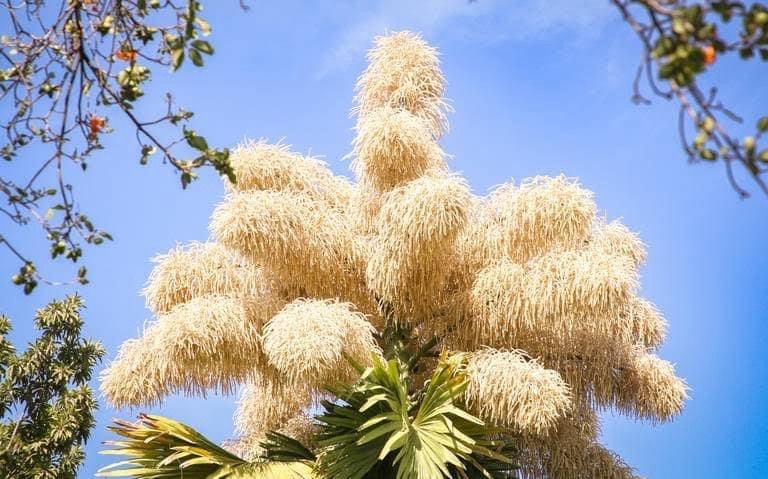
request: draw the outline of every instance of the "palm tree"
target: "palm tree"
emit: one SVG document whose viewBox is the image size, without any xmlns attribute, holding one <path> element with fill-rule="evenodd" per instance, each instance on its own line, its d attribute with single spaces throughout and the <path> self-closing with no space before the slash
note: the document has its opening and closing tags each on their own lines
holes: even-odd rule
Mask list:
<svg viewBox="0 0 768 479">
<path fill-rule="evenodd" d="M 395 477 L 399 479 L 472 478 L 502 479 L 514 477 L 517 467 L 513 459 L 515 453 L 514 436 L 510 431 L 490 425 L 467 411 L 460 399 L 468 386 L 466 354 L 441 354 L 430 378 L 419 387 L 413 375 L 434 355 L 435 341 L 414 349 L 406 333 L 397 332 L 384 335 L 401 339 L 389 349 L 389 358 L 373 355 L 371 367 L 363 368 L 351 358 L 346 358 L 361 375 L 355 383 L 326 386 L 326 390 L 337 400 L 321 402 L 323 411 L 315 418 L 318 427 L 314 450 L 287 435 L 270 431 L 260 445 L 263 452 L 254 461 L 247 461 L 215 444 L 190 427 L 168 418 L 142 414 L 137 424 L 118 420 L 109 429 L 126 439 L 107 442 L 115 448 L 102 452 L 131 457 L 101 469 L 99 477 L 113 477 L 203 479 L 320 478 L 371 479 Z M 387 332 L 403 329 L 392 327 Z"/>
</svg>

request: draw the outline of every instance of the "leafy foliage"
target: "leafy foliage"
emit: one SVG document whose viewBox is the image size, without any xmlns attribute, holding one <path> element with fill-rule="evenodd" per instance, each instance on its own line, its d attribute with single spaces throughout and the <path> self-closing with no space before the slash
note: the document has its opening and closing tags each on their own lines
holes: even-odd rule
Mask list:
<svg viewBox="0 0 768 479">
<path fill-rule="evenodd" d="M 82 445 L 86 442 L 95 423 L 93 414 L 97 404 L 87 383 L 91 378 L 94 367 L 105 352 L 99 343 L 80 338 L 83 322 L 78 314 L 83 305 L 79 297 L 73 296 L 61 301 L 55 301 L 37 313 L 35 324 L 42 334 L 22 353 L 18 355 L 6 336 L 11 330 L 10 319 L 0 315 L 0 414 L 0 477 L 14 478 L 55 479 L 75 478 L 76 471 L 84 459 Z"/>
<path fill-rule="evenodd" d="M 130 456 L 130 460 L 116 463 L 101 470 L 100 477 L 173 478 L 250 478 L 273 477 L 369 479 L 396 477 L 400 479 L 473 478 L 501 479 L 515 477 L 516 466 L 510 457 L 515 455 L 514 438 L 505 431 L 488 425 L 462 408 L 459 398 L 467 386 L 464 354 L 442 356 L 430 379 L 420 388 L 415 388 L 411 374 L 415 358 L 431 346 L 406 354 L 401 347 L 411 343 L 402 329 L 388 328 L 390 338 L 400 338 L 397 347 L 391 348 L 392 356 L 387 360 L 373 356 L 373 366 L 365 369 L 355 364 L 362 376 L 353 384 L 329 386 L 327 391 L 340 399 L 336 402 L 323 401 L 324 412 L 318 416 L 317 450 L 313 451 L 290 437 L 274 432 L 268 433 L 261 445 L 263 452 L 257 461 L 250 463 L 219 447 L 188 426 L 163 417 L 142 415 L 137 425 L 119 420 L 109 429 L 128 440 L 109 442 L 116 447 L 103 453 Z"/>
<path fill-rule="evenodd" d="M 467 378 L 462 374 L 464 355 L 443 356 L 424 389 L 410 395 L 403 364 L 396 359 L 384 360 L 374 356 L 374 365 L 364 371 L 360 381 L 354 385 L 330 391 L 342 400 L 341 404 L 324 401 L 325 412 L 317 420 L 324 425 L 317 439 L 322 451 L 319 458 L 319 469 L 330 477 L 343 477 L 353 479 L 391 477 L 391 472 L 396 471 L 396 478 L 481 477 L 508 478 L 515 468 L 513 462 L 502 453 L 509 452 L 509 441 L 502 438 L 490 439 L 492 435 L 503 432 L 486 425 L 479 419 L 463 410 L 458 403 L 458 399 L 467 386 Z M 491 459 L 495 466 L 481 463 L 480 458 Z"/>
<path fill-rule="evenodd" d="M 19 225 L 38 223 L 50 245 L 50 256 L 77 262 L 83 255 L 85 245 L 99 245 L 112 238 L 108 232 L 97 227 L 89 216 L 78 209 L 74 189 L 64 174 L 72 167 L 86 169 L 94 153 L 103 148 L 102 137 L 113 131 L 111 113 L 125 117 L 134 130 L 138 145 L 138 162 L 144 166 L 155 156 L 179 170 L 181 183 L 185 187 L 197 177 L 196 170 L 207 165 L 234 181 L 228 149 L 209 146 L 207 139 L 187 126 L 194 113 L 175 105 L 171 94 L 165 95 L 163 112 L 148 118 L 135 107 L 145 98 L 144 88 L 153 76 L 153 68 L 167 67 L 176 72 L 187 59 L 200 68 L 215 49 L 205 38 L 211 33 L 211 25 L 201 16 L 202 6 L 200 0 L 188 0 L 178 3 L 165 0 L 38 0 L 23 2 L 0 0 L 8 31 L 0 39 L 0 101 L 4 108 L 0 126 L 4 137 L 0 145 L 0 155 L 6 162 L 19 161 L 20 156 L 40 155 L 28 176 L 5 174 L 0 178 L 0 194 L 5 200 L 0 212 Z M 0 234 L 0 241 L 22 264 L 12 280 L 29 295 L 41 281 L 56 283 L 41 274 L 32 255 Z M 82 284 L 88 283 L 86 267 L 79 267 L 73 281 Z"/>
<path fill-rule="evenodd" d="M 142 414 L 136 424 L 118 420 L 109 429 L 125 439 L 106 443 L 117 448 L 101 452 L 105 454 L 129 455 L 132 459 L 113 464 L 99 471 L 98 477 L 134 477 L 138 479 L 168 478 L 201 479 L 298 479 L 311 477 L 312 463 L 306 459 L 286 461 L 267 460 L 250 463 L 218 446 L 190 427 L 168 418 Z M 276 454 L 295 444 L 273 435 L 271 443 Z"/>
</svg>

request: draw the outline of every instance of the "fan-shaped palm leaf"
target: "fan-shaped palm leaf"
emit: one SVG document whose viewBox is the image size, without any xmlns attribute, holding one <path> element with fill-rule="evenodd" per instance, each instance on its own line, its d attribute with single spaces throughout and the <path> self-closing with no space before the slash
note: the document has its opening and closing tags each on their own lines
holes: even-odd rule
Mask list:
<svg viewBox="0 0 768 479">
<path fill-rule="evenodd" d="M 102 454 L 127 456 L 131 458 L 108 466 L 97 472 L 97 477 L 133 477 L 137 479 L 308 479 L 315 477 L 312 473 L 313 457 L 305 457 L 307 451 L 298 447 L 288 438 L 279 435 L 270 437 L 276 454 L 286 458 L 291 454 L 291 461 L 265 460 L 251 463 L 240 458 L 210 441 L 195 430 L 179 422 L 164 417 L 141 414 L 137 423 L 116 420 L 114 425 L 108 429 L 126 439 L 106 442 L 114 449 L 102 451 Z"/>
<path fill-rule="evenodd" d="M 352 386 L 332 389 L 332 393 L 342 400 L 340 404 L 324 402 L 325 413 L 317 418 L 324 425 L 318 439 L 321 449 L 318 468 L 326 477 L 358 479 L 380 477 L 385 470 L 394 468 L 397 479 L 429 479 L 459 477 L 475 477 L 498 478 L 507 477 L 516 468 L 510 459 L 498 451 L 507 447 L 503 439 L 492 440 L 489 436 L 498 432 L 461 408 L 457 400 L 468 385 L 463 370 L 465 359 L 462 355 L 444 356 L 422 392 L 409 396 L 407 380 L 407 370 L 397 358 L 387 361 L 373 357 L 373 366 L 365 370 L 359 382 Z M 487 465 L 489 458 L 495 465 Z"/>
</svg>

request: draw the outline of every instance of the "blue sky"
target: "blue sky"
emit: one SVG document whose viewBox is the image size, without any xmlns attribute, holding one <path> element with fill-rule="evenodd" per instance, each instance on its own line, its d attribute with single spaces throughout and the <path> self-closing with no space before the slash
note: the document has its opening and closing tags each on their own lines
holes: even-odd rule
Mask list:
<svg viewBox="0 0 768 479">
<path fill-rule="evenodd" d="M 234 145 L 245 137 L 283 139 L 297 150 L 323 156 L 338 174 L 350 174 L 342 157 L 350 151 L 352 90 L 373 37 L 388 30 L 409 29 L 421 32 L 440 49 L 454 109 L 444 149 L 454 156 L 451 168 L 464 173 L 477 195 L 500 182 L 541 174 L 574 176 L 595 193 L 598 206 L 610 219 L 620 217 L 648 243 L 649 259 L 643 271 L 643 293 L 661 308 L 670 323 L 669 338 L 660 355 L 674 362 L 693 390 L 683 415 L 671 423 L 654 426 L 606 414 L 602 439 L 648 478 L 768 477 L 768 452 L 762 443 L 768 432 L 768 377 L 763 366 L 768 358 L 768 262 L 766 254 L 768 199 L 760 196 L 741 202 L 726 183 L 721 164 L 688 166 L 678 143 L 675 106 L 657 100 L 651 107 L 635 107 L 629 100 L 632 79 L 640 52 L 638 42 L 605 0 L 538 0 L 522 2 L 432 0 L 421 2 L 267 2 L 251 0 L 252 11 L 242 13 L 235 2 L 209 2 L 205 15 L 215 28 L 210 40 L 218 50 L 202 71 L 186 66 L 176 75 L 157 72 L 148 93 L 174 92 L 179 102 L 197 113 L 192 125 L 216 145 Z M 78 289 L 86 300 L 87 334 L 104 342 L 112 358 L 122 340 L 135 336 L 150 316 L 138 294 L 151 268 L 150 258 L 180 242 L 206 239 L 208 217 L 222 195 L 222 185 L 212 172 L 186 191 L 179 190 L 177 177 L 164 165 L 139 166 L 135 146 L 124 122 L 112 120 L 118 131 L 106 139 L 107 148 L 92 161 L 87 173 L 70 172 L 79 190 L 79 203 L 96 222 L 113 233 L 116 242 L 87 253 L 92 285 Z M 725 58 L 706 78 L 719 84 L 725 99 L 748 118 L 756 118 L 768 101 L 764 70 Z M 234 398 L 213 396 L 206 399 L 170 398 L 158 412 L 187 421 L 219 441 L 230 436 Z M 17 329 L 12 338 L 21 344 L 31 338 L 31 318 L 37 307 L 69 290 L 44 286 L 27 298 L 8 283 L 0 285 L 0 312 L 11 316 Z M 99 424 L 88 447 L 89 459 L 80 477 L 90 477 L 107 459 L 94 454 L 107 437 L 104 427 L 112 417 L 132 417 L 137 411 L 116 411 L 103 407 L 98 414 Z M 15 229 L 0 221 L 1 232 L 32 247 L 40 246 L 36 231 Z M 0 251 L 0 277 L 7 278 L 18 267 L 11 257 Z M 2 175 L 30 166 L 33 157 L 0 166 Z"/>
</svg>

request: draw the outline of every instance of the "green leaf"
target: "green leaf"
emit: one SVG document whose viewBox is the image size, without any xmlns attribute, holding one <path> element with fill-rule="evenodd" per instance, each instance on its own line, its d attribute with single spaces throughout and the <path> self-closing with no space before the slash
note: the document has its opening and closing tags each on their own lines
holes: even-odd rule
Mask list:
<svg viewBox="0 0 768 479">
<path fill-rule="evenodd" d="M 96 28 L 96 29 L 102 36 L 107 35 L 110 31 L 114 24 L 114 17 L 108 14 L 102 21 Z"/>
<path fill-rule="evenodd" d="M 210 34 L 212 30 L 210 24 L 204 19 L 200 17 L 195 18 L 195 22 L 198 26 L 203 34 L 204 35 L 206 36 Z"/>
<path fill-rule="evenodd" d="M 658 39 L 654 48 L 651 55 L 655 58 L 659 58 L 667 55 L 674 51 L 676 44 L 673 38 L 668 36 L 665 36 Z"/>
<path fill-rule="evenodd" d="M 83 266 L 79 268 L 77 275 L 77 282 L 84 285 L 89 283 L 89 281 L 87 278 L 87 270 L 85 266 Z"/>
<path fill-rule="evenodd" d="M 748 136 L 743 139 L 743 144 L 745 151 L 749 154 L 753 153 L 756 145 L 756 141 L 754 136 Z"/>
<path fill-rule="evenodd" d="M 702 148 L 706 144 L 710 137 L 709 136 L 706 131 L 700 131 L 694 139 L 693 144 L 694 149 L 698 150 Z"/>
<path fill-rule="evenodd" d="M 763 133 L 767 131 L 768 131 L 768 116 L 765 116 L 760 118 L 757 122 L 757 128 L 759 132 Z"/>
<path fill-rule="evenodd" d="M 181 179 L 182 188 L 186 188 L 191 182 L 197 178 L 197 175 L 191 172 L 187 171 L 186 171 L 181 174 L 180 180 Z"/>
<path fill-rule="evenodd" d="M 210 43 L 206 41 L 197 39 L 191 42 L 191 46 L 202 53 L 209 55 L 212 55 L 214 52 L 214 50 Z"/>
<path fill-rule="evenodd" d="M 745 60 L 750 58 L 754 56 L 754 51 L 752 48 L 746 47 L 739 50 L 740 57 Z"/>
<path fill-rule="evenodd" d="M 185 56 L 183 48 L 177 48 L 171 51 L 171 63 L 172 71 L 176 71 L 180 68 L 183 63 Z"/>
<path fill-rule="evenodd" d="M 714 150 L 710 149 L 705 149 L 700 153 L 700 157 L 703 159 L 707 161 L 716 161 L 718 157 L 718 153 Z"/>
<path fill-rule="evenodd" d="M 714 129 L 716 125 L 715 119 L 711 116 L 707 116 L 702 123 L 702 129 L 708 133 L 711 133 Z"/>
<path fill-rule="evenodd" d="M 204 137 L 192 133 L 186 136 L 187 143 L 192 147 L 200 151 L 204 151 L 208 150 L 208 146 L 207 142 Z"/>
<path fill-rule="evenodd" d="M 204 62 L 202 56 L 198 50 L 191 48 L 188 50 L 188 54 L 190 59 L 195 66 L 200 67 L 204 66 Z"/>
</svg>

